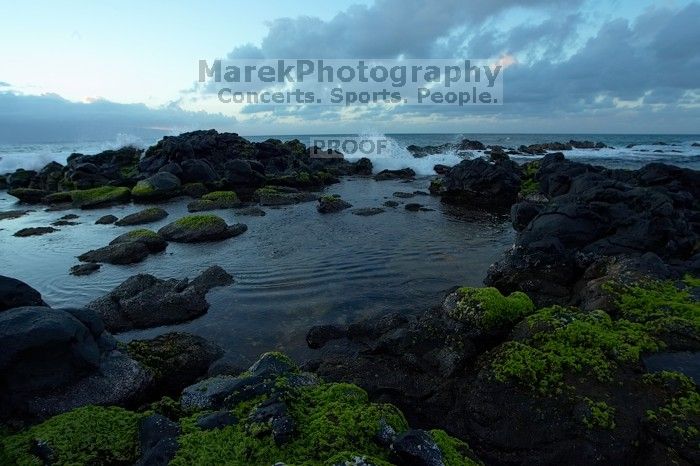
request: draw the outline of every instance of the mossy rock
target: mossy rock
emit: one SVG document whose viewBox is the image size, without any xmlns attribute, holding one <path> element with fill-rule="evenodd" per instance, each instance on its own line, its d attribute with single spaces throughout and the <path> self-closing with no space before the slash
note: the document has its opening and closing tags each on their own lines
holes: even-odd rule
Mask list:
<svg viewBox="0 0 700 466">
<path fill-rule="evenodd" d="M 177 176 L 167 172 L 159 172 L 154 175 L 144 180 L 139 181 L 131 190 L 131 194 L 134 200 L 140 202 L 150 202 L 172 198 L 181 193 L 181 183 Z"/>
<path fill-rule="evenodd" d="M 131 465 L 139 458 L 138 435 L 138 423 L 142 415 L 116 407 L 108 407 L 86 406 L 54 417 L 44 422 L 19 433 L 0 439 L 0 463 L 9 465 L 36 466 L 51 464 L 57 466 L 90 465 Z M 35 455 L 43 451 L 44 459 Z"/>
<path fill-rule="evenodd" d="M 680 350 L 700 350 L 700 302 L 697 298 L 696 290 L 700 285 L 699 280 L 693 276 L 687 274 L 681 282 L 650 280 L 644 280 L 631 284 L 607 283 L 603 288 L 612 294 L 618 311 L 622 317 L 630 321 L 643 324 L 649 332 L 657 336 L 673 349 Z"/>
<path fill-rule="evenodd" d="M 663 344 L 647 331 L 643 325 L 625 320 L 614 320 L 603 311 L 586 312 L 556 306 L 540 310 L 527 318 L 525 324 L 530 330 L 530 336 L 523 341 L 508 341 L 499 348 L 491 365 L 494 376 L 500 381 L 515 380 L 527 387 L 543 394 L 563 391 L 567 374 L 584 372 L 600 382 L 610 382 L 616 369 L 621 366 L 638 366 L 642 354 L 659 350 Z"/>
<path fill-rule="evenodd" d="M 235 192 L 231 191 L 216 191 L 203 195 L 201 199 L 188 203 L 188 211 L 193 212 L 207 211 L 212 210 L 233 208 L 241 205 L 241 202 Z"/>
<path fill-rule="evenodd" d="M 157 207 L 151 207 L 132 214 L 130 214 L 114 223 L 118 226 L 128 226 L 137 225 L 155 222 L 165 218 L 169 215 L 164 209 Z"/>
<path fill-rule="evenodd" d="M 286 388 L 286 375 L 281 375 L 275 383 L 274 400 L 282 399 L 296 428 L 292 437 L 281 446 L 273 440 L 274 424 L 259 423 L 255 414 L 260 407 L 266 405 L 268 394 L 239 403 L 231 408 L 231 413 L 240 421 L 235 425 L 213 430 L 202 430 L 197 425 L 197 420 L 203 415 L 199 413 L 182 419 L 181 424 L 184 434 L 179 440 L 181 447 L 171 465 L 210 464 L 214 463 L 236 465 L 270 465 L 278 462 L 316 466 L 343 464 L 338 462 L 361 458 L 379 466 L 402 464 L 396 462 L 391 449 L 377 441 L 377 435 L 383 425 L 393 432 L 405 432 L 409 427 L 400 410 L 389 404 L 371 403 L 366 392 L 355 385 L 340 383 L 322 383 L 317 385 Z M 446 466 L 468 466 L 480 464 L 470 458 L 471 452 L 465 443 L 451 437 L 442 431 L 432 431 L 431 435 L 442 452 L 443 462 Z"/>
<path fill-rule="evenodd" d="M 128 243 L 135 242 L 144 244 L 148 249 L 152 253 L 160 252 L 166 249 L 167 243 L 162 236 L 152 230 L 144 229 L 136 229 L 123 234 L 119 236 L 110 242 L 110 245 L 114 245 L 122 243 Z"/>
<path fill-rule="evenodd" d="M 222 218 L 215 215 L 190 215 L 181 218 L 161 228 L 158 233 L 167 240 L 178 242 L 194 242 L 217 241 L 233 237 L 241 234 L 247 230 L 247 226 L 243 224 L 237 224 L 229 226 Z"/>
<path fill-rule="evenodd" d="M 524 198 L 535 195 L 542 193 L 540 183 L 535 179 L 540 167 L 540 161 L 532 161 L 522 165 L 523 174 L 521 178 L 521 186 L 519 195 Z"/>
<path fill-rule="evenodd" d="M 306 192 L 301 192 L 293 188 L 287 188 L 279 186 L 266 186 L 256 190 L 253 197 L 262 205 L 272 206 L 277 205 L 287 205 L 313 201 L 317 200 L 319 196 L 315 194 Z"/>
<path fill-rule="evenodd" d="M 88 209 L 97 208 L 124 203 L 126 203 L 130 200 L 131 194 L 129 189 L 125 187 L 120 187 L 105 186 L 101 187 L 83 190 L 76 190 L 70 192 L 72 202 L 75 208 Z"/>
<path fill-rule="evenodd" d="M 36 204 L 41 203 L 44 197 L 50 194 L 48 191 L 38 189 L 28 188 L 17 188 L 9 191 L 8 190 L 8 194 L 17 198 L 21 202 L 27 204 Z"/>
<path fill-rule="evenodd" d="M 534 305 L 528 296 L 521 292 L 514 292 L 507 296 L 503 296 L 497 289 L 490 287 L 482 288 L 462 287 L 457 292 L 457 300 L 454 306 L 448 310 L 448 315 L 456 320 L 473 325 L 483 330 L 490 331 L 510 326 L 534 311 Z"/>
<path fill-rule="evenodd" d="M 70 191 L 63 191 L 61 192 L 51 193 L 43 198 L 42 202 L 49 205 L 63 204 L 72 202 L 72 195 Z"/>
</svg>

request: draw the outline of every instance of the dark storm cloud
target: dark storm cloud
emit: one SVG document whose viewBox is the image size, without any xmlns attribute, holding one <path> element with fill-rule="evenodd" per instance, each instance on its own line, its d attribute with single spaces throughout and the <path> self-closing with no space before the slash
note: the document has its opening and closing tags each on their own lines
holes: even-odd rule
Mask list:
<svg viewBox="0 0 700 466">
<path fill-rule="evenodd" d="M 156 109 L 152 109 L 142 104 L 121 104 L 103 100 L 97 100 L 90 103 L 79 103 L 66 100 L 55 94 L 35 95 L 24 95 L 11 92 L 0 92 L 0 141 L 5 143 L 40 142 L 113 139 L 118 133 L 127 133 L 142 136 L 210 127 L 231 128 L 235 122 L 233 118 L 202 112 L 187 112 L 174 105 Z"/>
<path fill-rule="evenodd" d="M 437 39 L 446 36 L 454 28 L 479 25 L 488 18 L 514 7 L 542 7 L 564 5 L 577 6 L 580 0 L 495 0 L 487 1 L 443 0 L 380 0 L 371 6 L 354 6 L 327 21 L 307 16 L 296 18 L 283 18 L 273 21 L 266 36 L 258 48 L 247 45 L 235 48 L 230 54 L 229 58 L 256 58 L 260 56 L 275 58 L 285 57 L 294 58 L 322 57 L 327 58 L 393 58 L 401 54 L 409 57 L 426 58 L 431 56 Z"/>
<path fill-rule="evenodd" d="M 652 8 L 634 20 L 616 18 L 597 24 L 588 23 L 590 16 L 581 2 L 535 1 L 526 3 L 505 0 L 493 2 L 398 0 L 383 0 L 369 7 L 359 6 L 351 8 L 328 21 L 309 17 L 279 19 L 271 23 L 268 33 L 259 47 L 248 45 L 235 48 L 228 57 L 324 57 L 441 57 L 456 56 L 477 58 L 510 55 L 517 57 L 518 62 L 506 69 L 504 76 L 505 106 L 469 109 L 479 115 L 504 115 L 523 118 L 594 112 L 610 117 L 621 106 L 621 101 L 638 103 L 638 112 L 647 111 L 645 105 L 666 105 L 672 109 L 682 105 L 698 103 L 696 90 L 700 87 L 700 4 L 692 3 L 680 9 Z M 441 106 L 437 107 L 403 107 L 393 110 L 393 115 L 465 116 L 465 109 Z M 500 29 L 499 15 L 515 7 L 537 11 L 539 22 L 516 24 Z M 292 115 L 312 120 L 321 115 L 337 115 L 341 110 L 310 108 L 277 110 L 271 115 Z M 387 117 L 387 111 L 383 108 L 369 109 L 368 117 Z M 580 29 L 594 29 L 588 40 L 578 41 Z M 245 113 L 270 112 L 267 108 L 249 107 Z M 624 112 L 636 111 L 625 107 Z"/>
</svg>

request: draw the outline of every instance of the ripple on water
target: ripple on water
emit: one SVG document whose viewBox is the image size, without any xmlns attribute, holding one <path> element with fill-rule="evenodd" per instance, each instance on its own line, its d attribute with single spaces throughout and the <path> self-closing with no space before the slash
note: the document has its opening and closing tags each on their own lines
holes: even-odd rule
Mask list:
<svg viewBox="0 0 700 466">
<path fill-rule="evenodd" d="M 96 274 L 77 278 L 68 274 L 69 268 L 78 262 L 74 256 L 103 245 L 130 228 L 93 224 L 96 219 L 110 212 L 120 217 L 143 208 L 132 205 L 92 211 L 34 212 L 19 219 L 3 221 L 0 225 L 0 255 L 7 274 L 27 282 L 39 290 L 49 304 L 59 307 L 83 305 L 108 292 L 128 277 L 138 273 L 149 273 L 161 278 L 192 278 L 211 265 L 220 265 L 234 276 L 236 284 L 209 292 L 210 311 L 200 318 L 180 325 L 130 332 L 119 339 L 144 338 L 174 330 L 194 332 L 250 358 L 265 350 L 282 349 L 301 358 L 306 354 L 304 336 L 309 327 L 322 323 L 345 323 L 388 312 L 417 312 L 435 305 L 448 288 L 459 285 L 480 285 L 488 268 L 512 243 L 514 235 L 506 217 L 442 205 L 435 197 L 421 196 L 420 203 L 434 210 L 429 212 L 406 212 L 402 206 L 372 217 L 359 217 L 346 212 L 324 215 L 318 214 L 315 203 L 267 209 L 266 217 L 237 217 L 235 210 L 217 211 L 228 223 L 240 221 L 249 225 L 246 234 L 224 242 L 207 244 L 170 244 L 165 252 L 147 258 L 143 263 L 127 266 L 104 265 Z M 377 182 L 370 180 L 345 181 L 329 188 L 327 192 L 338 193 L 356 207 L 378 207 L 397 190 L 427 190 L 429 179 L 420 179 L 413 183 Z M 67 213 L 78 213 L 80 225 L 62 228 L 59 232 L 35 238 L 15 238 L 10 235 L 22 227 L 47 225 Z M 185 200 L 176 200 L 163 206 L 170 214 L 168 218 L 145 227 L 155 230 L 187 213 Z M 0 210 L 12 209 L 11 201 L 0 200 Z"/>
</svg>

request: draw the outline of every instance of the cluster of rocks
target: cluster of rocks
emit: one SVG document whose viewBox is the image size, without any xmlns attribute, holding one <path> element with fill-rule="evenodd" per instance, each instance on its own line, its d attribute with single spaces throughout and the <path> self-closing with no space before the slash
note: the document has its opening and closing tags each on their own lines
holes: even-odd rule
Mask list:
<svg viewBox="0 0 700 466">
<path fill-rule="evenodd" d="M 273 139 L 257 143 L 251 142 L 233 133 L 219 133 L 214 130 L 185 133 L 178 136 L 166 137 L 145 151 L 131 147 L 106 151 L 96 155 L 71 154 L 65 166 L 53 161 L 38 171 L 19 169 L 2 177 L 4 189 L 24 203 L 30 204 L 69 205 L 80 208 L 94 208 L 133 200 L 137 202 L 155 202 L 181 195 L 200 197 L 210 191 L 232 190 L 245 198 L 250 198 L 257 189 L 267 185 L 293 188 L 306 191 L 319 189 L 338 180 L 338 176 L 351 175 L 369 176 L 372 172 L 372 163 L 365 158 L 353 163 L 347 162 L 340 153 L 320 154 L 296 140 L 285 142 Z"/>
<path fill-rule="evenodd" d="M 114 327 L 109 300 L 131 308 L 125 288 L 139 287 L 136 280 L 102 302 L 96 309 L 54 309 L 47 307 L 35 290 L 15 280 L 0 276 L 0 301 L 6 308 L 0 309 L 0 341 L 4 349 L 0 362 L 0 420 L 11 428 L 0 440 L 0 458 L 9 465 L 42 462 L 46 464 L 111 464 L 115 457 L 120 464 L 205 464 L 212 460 L 237 464 L 245 458 L 246 464 L 347 464 L 480 465 L 468 445 L 439 430 L 410 429 L 401 412 L 391 405 L 371 403 L 365 392 L 353 385 L 327 383 L 312 373 L 304 372 L 285 355 L 267 352 L 245 371 L 224 372 L 215 368 L 224 353 L 221 348 L 199 337 L 183 333 L 168 333 L 149 340 L 135 340 L 120 346 L 107 330 Z M 180 285 L 187 289 L 205 287 L 228 278 L 219 269 Z M 160 289 L 139 291 L 153 296 L 181 292 Z M 177 287 L 176 283 L 154 282 L 153 287 Z M 170 298 L 161 297 L 162 302 L 149 302 L 151 308 L 157 308 Z"/>
<path fill-rule="evenodd" d="M 700 252 L 697 248 L 700 237 L 698 202 L 700 198 L 700 172 L 656 163 L 637 170 L 612 170 L 571 161 L 556 153 L 543 157 L 534 176 L 538 189 L 548 202 L 540 203 L 524 201 L 513 206 L 511 211 L 514 226 L 520 233 L 513 248 L 489 270 L 486 283 L 506 292 L 521 290 L 529 293 L 538 304 L 586 304 L 579 292 L 588 280 L 600 273 L 600 262 L 607 257 L 653 253 L 679 273 L 697 273 L 700 269 Z"/>
<path fill-rule="evenodd" d="M 459 155 L 466 155 L 471 152 L 476 151 L 483 151 L 489 154 L 498 155 L 504 154 L 509 155 L 544 155 L 549 152 L 566 151 L 577 149 L 586 149 L 595 150 L 607 148 L 607 145 L 601 142 L 571 140 L 568 142 L 550 142 L 527 145 L 521 145 L 517 148 L 506 148 L 496 145 L 487 146 L 479 141 L 464 139 L 457 143 L 447 143 L 435 146 L 431 145 L 427 146 L 408 145 L 407 149 L 415 158 L 422 158 L 430 155 L 453 152 Z"/>
</svg>

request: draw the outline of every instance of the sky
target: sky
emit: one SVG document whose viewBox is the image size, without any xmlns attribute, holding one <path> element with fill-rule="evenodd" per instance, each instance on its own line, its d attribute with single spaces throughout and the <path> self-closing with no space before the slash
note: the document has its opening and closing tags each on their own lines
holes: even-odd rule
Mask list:
<svg viewBox="0 0 700 466">
<path fill-rule="evenodd" d="M 210 127 L 247 134 L 294 134 L 366 132 L 664 133 L 698 133 L 700 126 L 700 2 L 676 0 L 486 0 L 339 0 L 175 1 L 0 1 L 0 142 L 71 138 L 107 138 L 110 134 L 148 130 L 171 132 Z M 246 107 L 221 104 L 206 86 L 197 84 L 199 60 L 254 57 L 274 58 L 507 58 L 509 65 L 503 72 L 504 105 L 468 109 L 451 106 L 378 106 L 349 108 L 308 106 Z"/>
</svg>

